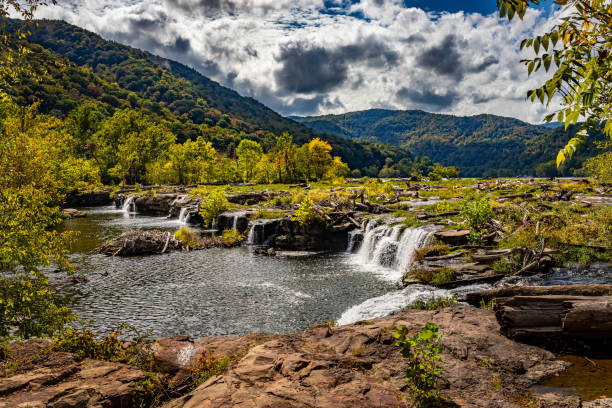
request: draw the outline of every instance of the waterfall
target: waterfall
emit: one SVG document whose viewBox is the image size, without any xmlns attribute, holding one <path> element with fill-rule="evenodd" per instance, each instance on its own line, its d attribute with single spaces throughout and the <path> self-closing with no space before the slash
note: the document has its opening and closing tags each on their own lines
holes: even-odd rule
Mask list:
<svg viewBox="0 0 612 408">
<path fill-rule="evenodd" d="M 383 275 L 386 278 L 392 280 L 399 280 L 411 265 L 413 260 L 415 251 L 424 245 L 432 232 L 422 228 L 406 228 L 402 231 L 399 226 L 377 225 L 376 222 L 370 222 L 367 226 L 360 249 L 355 256 L 355 262 L 369 267 L 384 268 Z"/>
<path fill-rule="evenodd" d="M 186 225 L 188 222 L 191 214 L 190 213 L 187 207 L 181 207 L 179 217 L 179 223 L 182 225 Z"/>
<path fill-rule="evenodd" d="M 124 200 L 122 208 L 123 212 L 127 213 L 131 213 L 136 212 L 135 205 L 134 197 L 133 196 L 129 196 Z"/>
<path fill-rule="evenodd" d="M 356 238 L 361 232 L 358 230 L 354 230 L 349 232 L 348 237 L 348 242 L 347 247 L 345 251 L 347 253 L 352 253 L 354 249 L 355 245 Z"/>
<path fill-rule="evenodd" d="M 252 221 L 248 235 L 247 242 L 248 245 L 265 246 L 269 246 L 273 238 L 279 233 L 280 225 L 280 219 L 261 219 Z"/>
</svg>

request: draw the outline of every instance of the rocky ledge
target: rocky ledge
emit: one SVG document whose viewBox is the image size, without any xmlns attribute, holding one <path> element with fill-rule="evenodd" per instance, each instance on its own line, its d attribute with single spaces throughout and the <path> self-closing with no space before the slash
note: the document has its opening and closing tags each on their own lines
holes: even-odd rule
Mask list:
<svg viewBox="0 0 612 408">
<path fill-rule="evenodd" d="M 153 347 L 158 370 L 175 378 L 186 375 L 204 350 L 217 355 L 241 355 L 223 374 L 212 377 L 190 393 L 170 401 L 165 406 L 169 408 L 216 407 L 407 407 L 404 375 L 406 364 L 394 342 L 393 332 L 396 325 L 403 325 L 413 333 L 419 332 L 428 321 L 438 324 L 442 333 L 444 377 L 443 392 L 447 402 L 445 406 L 464 407 L 511 407 L 526 406 L 553 407 L 588 407 L 611 406 L 608 399 L 584 404 L 577 396 L 539 393 L 531 388 L 545 378 L 563 371 L 568 364 L 555 358 L 553 354 L 540 348 L 517 343 L 499 334 L 499 326 L 492 311 L 457 306 L 437 311 L 407 311 L 391 316 L 338 327 L 321 324 L 302 332 L 284 335 L 250 335 L 239 338 L 205 338 L 192 341 L 185 336 L 157 340 Z M 123 365 L 89 360 L 77 364 L 67 353 L 50 353 L 28 366 L 20 367 L 13 377 L 0 379 L 0 407 L 36 406 L 65 407 L 124 407 L 137 383 L 142 380 L 143 372 Z M 53 364 L 60 354 L 65 363 Z"/>
</svg>

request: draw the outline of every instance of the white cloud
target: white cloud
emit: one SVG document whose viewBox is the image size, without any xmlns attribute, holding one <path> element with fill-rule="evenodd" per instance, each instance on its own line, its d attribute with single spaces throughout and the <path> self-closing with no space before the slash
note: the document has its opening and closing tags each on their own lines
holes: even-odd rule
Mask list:
<svg viewBox="0 0 612 408">
<path fill-rule="evenodd" d="M 519 62 L 524 56 L 517 49 L 522 39 L 552 24 L 553 17 L 546 17 L 537 10 L 529 10 L 523 21 L 504 22 L 493 15 L 455 13 L 431 14 L 417 8 L 404 8 L 401 0 L 366 0 L 347 6 L 340 0 L 325 8 L 322 0 L 115 0 L 103 2 L 88 0 L 73 0 L 67 5 L 47 7 L 38 12 L 39 17 L 62 19 L 113 39 L 190 65 L 215 80 L 232 87 L 242 94 L 254 97 L 283 114 L 314 114 L 335 113 L 379 107 L 399 109 L 418 109 L 462 115 L 489 113 L 514 117 L 533 122 L 542 122 L 544 107 L 524 101 L 525 92 L 542 82 L 545 77 L 541 73 L 528 78 L 525 69 Z"/>
</svg>

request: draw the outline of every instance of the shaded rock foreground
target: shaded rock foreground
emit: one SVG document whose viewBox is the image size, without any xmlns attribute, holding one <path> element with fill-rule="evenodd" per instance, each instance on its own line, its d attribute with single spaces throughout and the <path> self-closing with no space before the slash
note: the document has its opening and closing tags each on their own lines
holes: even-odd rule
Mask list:
<svg viewBox="0 0 612 408">
<path fill-rule="evenodd" d="M 214 376 L 190 393 L 167 403 L 168 408 L 213 407 L 407 407 L 404 376 L 406 364 L 394 342 L 393 331 L 398 324 L 408 327 L 411 333 L 418 333 L 427 322 L 438 324 L 442 333 L 444 377 L 443 392 L 450 406 L 469 407 L 505 407 L 528 406 L 553 407 L 584 407 L 609 406 L 609 400 L 600 400 L 596 403 L 582 403 L 577 396 L 529 393 L 529 389 L 546 377 L 561 372 L 569 365 L 543 349 L 514 342 L 499 334 L 499 326 L 492 311 L 456 306 L 438 311 L 407 311 L 391 316 L 345 326 L 331 327 L 326 324 L 316 325 L 303 332 L 284 335 L 249 335 L 239 338 L 203 338 L 191 342 L 185 335 L 157 340 L 153 347 L 158 370 L 175 378 L 189 375 L 191 367 L 203 351 L 212 352 L 220 356 L 237 354 L 244 355 L 222 375 Z M 12 378 L 0 378 L 0 407 L 128 407 L 134 388 L 146 374 L 135 368 L 119 364 L 86 360 L 77 364 L 69 353 L 49 353 L 18 369 Z M 528 402 L 538 405 L 524 405 Z"/>
<path fill-rule="evenodd" d="M 427 321 L 437 323 L 444 334 L 442 341 L 444 346 L 445 388 L 444 393 L 454 405 L 464 407 L 512 407 L 527 396 L 527 389 L 547 376 L 560 372 L 568 365 L 555 359 L 552 353 L 538 348 L 513 342 L 499 334 L 499 327 L 492 312 L 483 310 L 458 306 L 438 311 L 408 311 L 392 316 L 340 327 L 330 327 L 325 324 L 314 326 L 303 332 L 293 334 L 272 336 L 251 348 L 247 355 L 222 375 L 213 377 L 189 394 L 171 402 L 167 407 L 176 408 L 207 407 L 391 407 L 405 406 L 404 375 L 406 364 L 394 342 L 393 331 L 398 324 L 408 327 L 413 334 L 420 331 Z M 183 355 L 190 342 L 170 342 L 166 339 L 157 343 L 170 346 L 163 351 L 164 356 Z M 244 346 L 244 339 L 226 339 L 218 353 L 227 353 L 234 342 L 236 350 Z M 192 344 L 203 348 L 208 341 L 212 349 L 219 339 L 201 339 Z M 579 397 L 563 397 L 570 407 L 580 407 Z"/>
</svg>

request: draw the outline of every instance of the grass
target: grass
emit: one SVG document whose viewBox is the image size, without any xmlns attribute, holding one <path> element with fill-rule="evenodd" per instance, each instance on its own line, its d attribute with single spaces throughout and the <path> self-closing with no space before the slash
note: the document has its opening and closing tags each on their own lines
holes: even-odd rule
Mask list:
<svg viewBox="0 0 612 408">
<path fill-rule="evenodd" d="M 458 304 L 458 299 L 455 295 L 451 297 L 433 297 L 429 299 L 425 300 L 419 299 L 413 304 L 406 307 L 405 310 L 437 310 L 452 306 Z"/>
<path fill-rule="evenodd" d="M 437 270 L 422 268 L 415 268 L 407 275 L 412 276 L 420 282 L 433 285 L 439 285 L 451 282 L 456 279 L 456 270 L 450 267 L 446 267 L 441 269 Z"/>
</svg>

